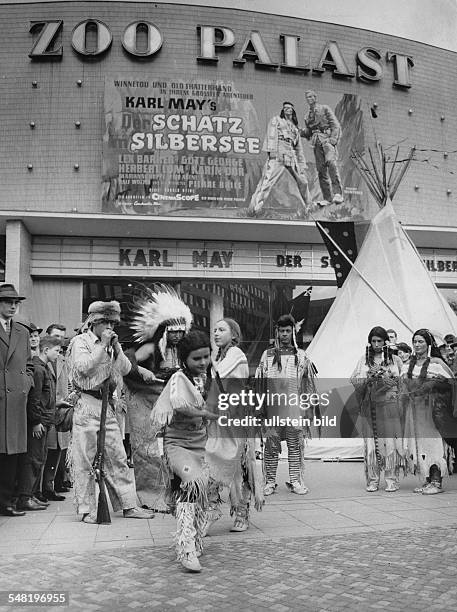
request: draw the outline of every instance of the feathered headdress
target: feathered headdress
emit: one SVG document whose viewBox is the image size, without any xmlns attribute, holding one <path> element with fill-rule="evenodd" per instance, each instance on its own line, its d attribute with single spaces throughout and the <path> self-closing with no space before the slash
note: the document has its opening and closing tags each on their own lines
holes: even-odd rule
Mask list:
<svg viewBox="0 0 457 612">
<path fill-rule="evenodd" d="M 165 331 L 183 331 L 187 333 L 190 329 L 193 318 L 190 309 L 182 300 L 174 289 L 165 285 L 156 285 L 153 290 L 148 289 L 145 297 L 137 305 L 136 315 L 133 320 L 132 328 L 134 331 L 134 336 L 137 342 L 141 342 L 151 341 L 160 326 L 165 324 Z"/>
</svg>

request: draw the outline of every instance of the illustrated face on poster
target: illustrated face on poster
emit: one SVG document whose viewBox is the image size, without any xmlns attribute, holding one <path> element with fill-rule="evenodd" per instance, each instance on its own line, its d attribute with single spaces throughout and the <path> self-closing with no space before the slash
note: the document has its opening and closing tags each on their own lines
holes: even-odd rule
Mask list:
<svg viewBox="0 0 457 612">
<path fill-rule="evenodd" d="M 239 88 L 232 82 L 211 81 L 127 80 L 106 77 L 105 85 L 105 131 L 103 143 L 103 210 L 110 213 L 231 218 L 358 220 L 371 217 L 368 198 L 351 157 L 351 150 L 363 151 L 365 147 L 362 101 L 358 96 L 317 91 L 305 94 L 305 90 L 253 84 Z"/>
</svg>

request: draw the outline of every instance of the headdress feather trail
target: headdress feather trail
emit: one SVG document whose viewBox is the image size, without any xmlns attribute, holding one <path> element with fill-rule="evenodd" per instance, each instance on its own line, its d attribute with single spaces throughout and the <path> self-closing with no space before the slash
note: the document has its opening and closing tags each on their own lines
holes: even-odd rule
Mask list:
<svg viewBox="0 0 457 612">
<path fill-rule="evenodd" d="M 174 289 L 165 285 L 157 285 L 154 290 L 148 289 L 145 298 L 138 302 L 136 314 L 133 320 L 132 327 L 136 341 L 141 343 L 151 340 L 156 332 L 160 325 L 166 324 L 167 327 L 172 326 L 177 326 L 187 333 L 190 329 L 193 318 L 190 309 L 182 300 Z"/>
</svg>

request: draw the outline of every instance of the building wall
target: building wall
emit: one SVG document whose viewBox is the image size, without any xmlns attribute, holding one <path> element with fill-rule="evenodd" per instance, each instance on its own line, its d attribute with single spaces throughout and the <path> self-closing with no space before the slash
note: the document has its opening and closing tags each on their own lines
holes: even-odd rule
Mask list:
<svg viewBox="0 0 457 612">
<path fill-rule="evenodd" d="M 272 82 L 285 88 L 289 86 L 358 94 L 367 102 L 367 110 L 375 101 L 378 115 L 368 126 L 369 145 L 377 138 L 386 147 L 401 142 L 403 149 L 416 144 L 418 161 L 413 163 L 397 195 L 395 207 L 402 222 L 431 225 L 457 225 L 457 174 L 453 174 L 457 157 L 457 108 L 457 82 L 454 76 L 456 54 L 419 43 L 348 27 L 264 14 L 218 8 L 157 4 L 110 2 L 65 2 L 4 5 L 0 25 L 0 96 L 2 108 L 2 142 L 0 149 L 1 209 L 101 213 L 101 163 L 104 126 L 103 97 L 105 75 L 124 75 L 128 78 L 161 78 L 242 79 L 247 83 L 265 84 Z M 300 34 L 301 62 L 310 56 L 315 64 L 327 40 L 336 40 L 351 69 L 355 69 L 355 53 L 368 45 L 379 49 L 384 57 L 387 51 L 393 50 L 414 56 L 411 89 L 399 90 L 393 87 L 393 66 L 384 62 L 384 76 L 379 83 L 366 84 L 354 79 L 336 79 L 328 71 L 321 76 L 257 69 L 250 60 L 241 68 L 234 67 L 233 62 L 249 30 L 258 30 L 275 61 L 281 63 L 280 33 Z M 113 44 L 103 57 L 83 60 L 71 48 L 71 32 L 78 22 L 94 17 L 106 23 L 113 34 Z M 155 23 L 164 36 L 163 49 L 148 61 L 133 59 L 124 52 L 120 40 L 127 24 L 145 18 Z M 34 38 L 29 32 L 30 21 L 61 18 L 63 22 L 63 61 L 33 61 L 28 57 Z M 199 64 L 196 59 L 200 52 L 197 24 L 223 25 L 233 29 L 237 40 L 234 50 L 221 52 L 218 65 Z M 81 129 L 75 129 L 75 121 L 81 121 Z M 36 128 L 30 129 L 30 121 L 35 121 Z M 79 171 L 74 170 L 74 163 L 79 163 Z"/>
</svg>

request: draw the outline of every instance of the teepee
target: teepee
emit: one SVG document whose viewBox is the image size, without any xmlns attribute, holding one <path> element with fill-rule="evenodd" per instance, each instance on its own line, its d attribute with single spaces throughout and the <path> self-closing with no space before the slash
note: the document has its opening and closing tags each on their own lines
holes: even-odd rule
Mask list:
<svg viewBox="0 0 457 612">
<path fill-rule="evenodd" d="M 414 155 L 413 149 L 405 160 L 398 161 L 398 149 L 394 164 L 398 164 L 396 171 L 388 173 L 385 153 L 378 147 L 381 164 L 377 168 L 371 151 L 372 172 L 359 154 L 354 160 L 380 207 L 380 211 L 374 217 L 356 260 L 326 317 L 306 352 L 318 368 L 318 386 L 320 391 L 333 389 L 330 413 L 340 413 L 341 420 L 354 410 L 353 388 L 349 380 L 357 362 L 364 353 L 369 332 L 375 325 L 395 329 L 399 340 L 411 344 L 413 332 L 424 327 L 441 336 L 450 333 L 457 335 L 457 317 L 436 286 L 418 252 L 396 217 L 391 201 Z M 320 455 L 341 456 L 341 447 L 355 455 L 360 454 L 362 449 L 362 440 L 327 438 L 317 442 Z M 333 436 L 332 432 L 327 432 L 327 436 Z"/>
<path fill-rule="evenodd" d="M 316 365 L 321 378 L 348 379 L 364 351 L 370 329 L 376 325 L 397 330 L 398 340 L 411 344 L 413 331 L 424 327 L 443 336 L 447 333 L 457 334 L 457 317 L 435 285 L 419 254 L 396 217 L 391 203 L 389 200 L 373 219 L 358 256 L 343 286 L 338 292 L 334 302 L 307 351 L 310 357 Z"/>
</svg>

